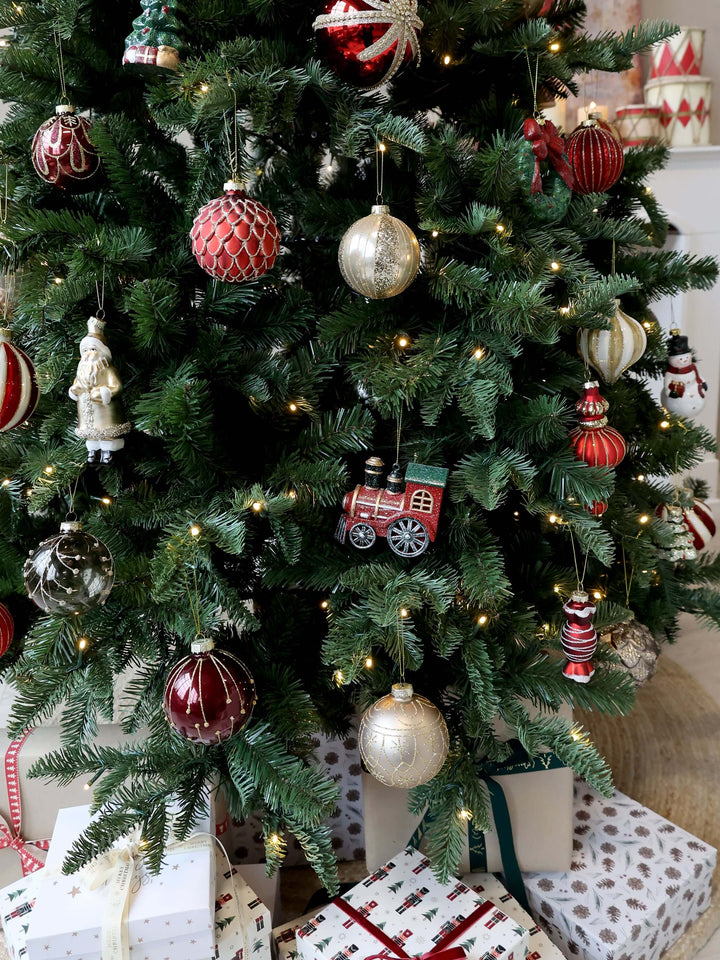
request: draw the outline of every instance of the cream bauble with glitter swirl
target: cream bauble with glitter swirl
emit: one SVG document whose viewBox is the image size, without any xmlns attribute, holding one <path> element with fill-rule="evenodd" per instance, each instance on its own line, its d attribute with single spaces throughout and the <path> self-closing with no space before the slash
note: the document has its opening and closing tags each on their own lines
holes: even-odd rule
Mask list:
<svg viewBox="0 0 720 960">
<path fill-rule="evenodd" d="M 338 257 L 340 270 L 344 279 L 353 290 L 366 297 L 373 299 L 385 299 L 400 294 L 411 284 L 418 272 L 420 263 L 420 248 L 415 234 L 400 220 L 391 216 L 387 205 L 373 205 L 371 214 L 355 222 L 346 232 L 341 240 Z"/>
<path fill-rule="evenodd" d="M 610 329 L 579 329 L 578 334 L 578 349 L 586 364 L 594 368 L 608 385 L 615 383 L 624 372 L 642 357 L 648 344 L 645 330 L 641 324 L 622 310 L 620 301 L 615 299 L 616 312 L 610 321 Z"/>
<path fill-rule="evenodd" d="M 414 693 L 412 685 L 405 683 L 392 685 L 392 692 L 372 705 L 362 716 L 358 737 L 361 756 L 368 772 L 381 782 L 389 786 L 408 789 L 431 780 L 441 769 L 448 754 L 449 744 L 448 730 L 441 712 L 426 698 Z"/>
</svg>

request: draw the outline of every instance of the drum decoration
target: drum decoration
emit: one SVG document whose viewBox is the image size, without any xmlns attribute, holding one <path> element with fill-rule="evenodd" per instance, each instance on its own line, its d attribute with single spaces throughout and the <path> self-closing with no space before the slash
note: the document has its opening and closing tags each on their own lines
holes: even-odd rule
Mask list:
<svg viewBox="0 0 720 960">
<path fill-rule="evenodd" d="M 647 103 L 660 108 L 660 123 L 663 130 L 663 137 L 668 146 L 678 147 L 701 146 L 710 145 L 710 113 L 712 93 L 712 80 L 705 76 L 680 76 L 654 79 L 647 82 L 644 89 Z"/>
<path fill-rule="evenodd" d="M 625 148 L 638 147 L 656 144 L 661 140 L 662 130 L 660 123 L 661 110 L 659 106 L 653 106 L 644 103 L 633 105 L 617 107 L 615 124 Z"/>
<path fill-rule="evenodd" d="M 701 73 L 705 29 L 698 27 L 681 27 L 677 34 L 667 40 L 654 45 L 651 49 L 651 67 L 648 79 L 668 78 L 682 76 L 693 76 Z"/>
</svg>

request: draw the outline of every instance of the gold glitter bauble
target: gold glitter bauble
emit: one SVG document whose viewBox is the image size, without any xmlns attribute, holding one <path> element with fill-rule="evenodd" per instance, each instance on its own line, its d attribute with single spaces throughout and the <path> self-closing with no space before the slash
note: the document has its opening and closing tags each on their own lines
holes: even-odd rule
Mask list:
<svg viewBox="0 0 720 960">
<path fill-rule="evenodd" d="M 619 624 L 602 634 L 602 638 L 612 646 L 637 685 L 641 685 L 651 678 L 655 672 L 660 651 L 658 644 L 649 628 L 633 620 Z"/>
<path fill-rule="evenodd" d="M 366 297 L 373 299 L 384 299 L 400 294 L 411 284 L 417 274 L 420 263 L 420 250 L 416 236 L 402 221 L 390 215 L 388 205 L 374 205 L 370 215 L 355 222 L 346 232 L 341 241 L 338 257 L 340 269 L 344 279 L 352 289 Z"/>
<path fill-rule="evenodd" d="M 447 757 L 449 746 L 448 730 L 442 714 L 428 699 L 414 693 L 411 684 L 400 683 L 392 685 L 392 692 L 372 705 L 362 716 L 358 736 L 360 753 L 368 772 L 381 782 L 389 786 L 407 789 L 429 781 L 439 772 Z"/>
</svg>

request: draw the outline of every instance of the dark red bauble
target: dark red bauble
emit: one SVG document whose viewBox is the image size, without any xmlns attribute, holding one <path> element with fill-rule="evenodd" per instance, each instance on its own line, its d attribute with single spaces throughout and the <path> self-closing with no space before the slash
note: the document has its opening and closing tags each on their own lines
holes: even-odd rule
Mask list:
<svg viewBox="0 0 720 960">
<path fill-rule="evenodd" d="M 39 397 L 36 374 L 33 363 L 25 353 L 11 342 L 11 330 L 0 327 L 0 433 L 21 425 L 28 419 L 36 408 Z"/>
<path fill-rule="evenodd" d="M 90 138 L 92 127 L 90 121 L 75 114 L 74 108 L 68 105 L 57 105 L 56 116 L 45 121 L 35 134 L 32 145 L 32 159 L 35 170 L 42 179 L 60 188 L 80 192 L 94 188 L 96 177 L 100 169 L 100 157 Z"/>
<path fill-rule="evenodd" d="M 606 512 L 608 508 L 608 504 L 606 502 L 594 500 L 591 504 L 586 506 L 586 509 L 594 516 L 598 517 L 602 516 Z"/>
<path fill-rule="evenodd" d="M 316 32 L 318 52 L 337 75 L 344 81 L 366 89 L 376 87 L 391 79 L 400 68 L 419 55 L 418 33 L 423 23 L 417 18 L 417 0 L 328 0 L 321 15 L 314 21 L 313 28 Z"/>
<path fill-rule="evenodd" d="M 574 592 L 562 608 L 568 619 L 561 629 L 561 645 L 568 662 L 564 665 L 563 672 L 564 676 L 577 682 L 584 683 L 588 682 L 595 672 L 592 662 L 592 658 L 597 648 L 597 634 L 592 623 L 592 617 L 596 611 L 596 607 L 585 592 L 579 590 Z"/>
<path fill-rule="evenodd" d="M 592 466 L 603 467 L 615 467 L 621 462 L 625 455 L 627 447 L 624 439 L 618 431 L 608 425 L 605 414 L 610 405 L 599 393 L 598 382 L 594 381 L 583 384 L 584 391 L 583 396 L 576 404 L 580 425 L 570 433 L 570 441 L 577 457 Z"/>
<path fill-rule="evenodd" d="M 211 745 L 225 741 L 242 729 L 248 721 L 256 701 L 255 683 L 245 664 L 232 654 L 225 651 L 215 651 L 213 641 L 204 638 L 193 642 L 190 655 L 182 659 L 171 671 L 166 682 L 163 703 L 165 715 L 172 728 L 179 734 L 190 741 Z"/>
<path fill-rule="evenodd" d="M 575 192 L 580 194 L 601 193 L 611 188 L 620 178 L 624 165 L 624 153 L 622 144 L 606 126 L 600 126 L 597 120 L 591 118 L 575 129 L 568 139 L 566 145 L 566 153 L 575 178 Z"/>
<path fill-rule="evenodd" d="M 280 232 L 274 216 L 268 208 L 245 194 L 239 182 L 229 181 L 224 185 L 225 195 L 208 203 L 199 210 L 191 229 L 192 250 L 197 262 L 206 273 L 222 282 L 235 283 L 254 280 L 262 276 L 272 268 L 280 248 Z"/>
<path fill-rule="evenodd" d="M 4 655 L 9 648 L 12 642 L 14 634 L 14 622 L 9 610 L 5 605 L 0 603 L 0 656 Z"/>
</svg>

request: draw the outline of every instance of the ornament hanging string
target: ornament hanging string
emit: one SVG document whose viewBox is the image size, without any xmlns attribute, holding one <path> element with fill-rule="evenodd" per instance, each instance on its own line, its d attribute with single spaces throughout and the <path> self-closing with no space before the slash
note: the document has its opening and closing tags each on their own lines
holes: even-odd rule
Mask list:
<svg viewBox="0 0 720 960">
<path fill-rule="evenodd" d="M 191 590 L 186 565 L 183 570 L 185 587 L 189 602 L 197 637 L 201 637 L 202 631 L 200 616 L 200 609 L 199 592 L 197 574 L 197 553 L 199 548 L 195 540 L 191 538 L 191 543 L 195 554 L 192 560 L 193 584 L 194 596 Z"/>
<path fill-rule="evenodd" d="M 539 54 L 536 58 L 535 71 L 534 78 L 533 75 L 532 68 L 527 46 L 524 50 L 526 58 L 530 83 L 533 96 L 533 116 L 537 117 L 539 112 L 538 107 L 537 95 L 539 67 Z"/>
<path fill-rule="evenodd" d="M 96 319 L 103 319 L 105 315 L 104 307 L 105 293 L 105 277 L 106 267 L 103 261 L 102 276 L 100 285 L 97 280 L 95 281 L 96 295 L 98 303 L 98 308 L 96 312 Z"/>
<path fill-rule="evenodd" d="M 231 142 L 230 131 L 226 110 L 223 115 L 224 123 L 224 131 L 228 155 L 230 171 L 230 179 L 236 182 L 239 178 L 238 165 L 238 137 L 237 114 L 237 94 L 235 90 L 232 86 L 229 74 L 227 74 L 228 86 L 230 87 L 233 97 L 233 130 L 232 145 Z"/>
<path fill-rule="evenodd" d="M 396 444 L 396 454 L 395 463 L 399 465 L 400 459 L 401 429 L 402 431 L 402 406 L 398 415 L 397 421 Z"/>
<path fill-rule="evenodd" d="M 404 629 L 402 607 L 398 608 L 397 623 L 399 646 L 399 654 L 398 663 L 400 671 L 401 682 L 405 684 L 405 652 Z"/>
<path fill-rule="evenodd" d="M 575 542 L 572 528 L 569 529 L 570 534 L 572 550 L 577 583 L 577 589 L 584 592 L 584 581 L 587 569 L 590 547 L 586 549 L 582 571 L 581 575 L 579 568 Z"/>
<path fill-rule="evenodd" d="M 380 205 L 383 204 L 384 170 L 384 155 L 386 148 L 384 143 L 379 139 L 379 135 L 376 133 L 376 204 Z"/>
<path fill-rule="evenodd" d="M 4 193 L 2 199 L 2 203 L 0 207 L 0 221 L 4 224 L 7 222 L 9 206 L 9 165 L 5 163 L 5 176 Z"/>
<path fill-rule="evenodd" d="M 66 85 L 63 53 L 61 36 L 58 28 L 53 28 L 53 33 L 57 49 L 59 76 L 61 91 L 61 102 L 65 103 L 69 103 L 69 99 L 67 94 Z"/>
<path fill-rule="evenodd" d="M 634 564 L 631 569 L 629 579 L 628 577 L 626 552 L 623 545 L 622 549 L 623 569 L 625 590 L 626 606 L 628 609 L 630 605 L 630 591 L 635 571 Z"/>
</svg>

